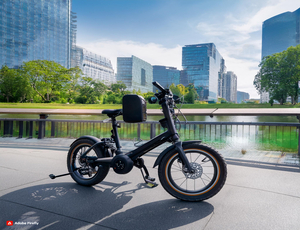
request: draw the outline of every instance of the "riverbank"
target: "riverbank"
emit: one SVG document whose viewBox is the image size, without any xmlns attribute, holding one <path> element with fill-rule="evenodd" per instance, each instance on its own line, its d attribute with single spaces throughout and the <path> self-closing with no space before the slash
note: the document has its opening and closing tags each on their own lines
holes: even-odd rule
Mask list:
<svg viewBox="0 0 300 230">
<path fill-rule="evenodd" d="M 68 104 L 48 103 L 0 103 L 0 108 L 8 108 L 41 109 L 118 109 L 122 108 L 122 104 Z M 208 109 L 229 108 L 227 109 L 234 108 L 268 108 L 272 109 L 287 108 L 300 108 L 300 104 L 293 105 L 291 104 L 286 104 L 282 105 L 276 104 L 272 106 L 269 104 L 183 104 L 181 108 L 188 109 Z M 161 105 L 155 104 L 149 104 L 148 102 L 147 107 L 149 109 L 159 109 Z"/>
</svg>

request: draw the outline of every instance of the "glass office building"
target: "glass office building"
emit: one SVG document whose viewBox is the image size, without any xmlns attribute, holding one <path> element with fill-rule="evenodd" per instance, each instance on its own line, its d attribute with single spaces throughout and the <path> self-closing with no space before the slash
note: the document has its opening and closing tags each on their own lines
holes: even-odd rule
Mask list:
<svg viewBox="0 0 300 230">
<path fill-rule="evenodd" d="M 89 51 L 84 48 L 77 46 L 76 47 L 75 61 L 76 62 L 72 63 L 73 67 L 78 66 L 82 71 L 85 76 L 90 77 L 103 83 L 107 85 L 109 85 L 116 82 L 116 80 L 113 68 L 110 60 L 109 59 L 102 56 Z"/>
<path fill-rule="evenodd" d="M 72 50 L 75 46 L 76 34 L 75 16 L 71 11 L 71 0 L 0 0 L 0 66 L 5 65 L 11 68 L 18 68 L 22 63 L 27 61 L 41 59 L 54 61 L 59 63 L 65 67 L 69 68 L 71 64 Z"/>
<path fill-rule="evenodd" d="M 222 72 L 226 70 L 224 60 L 218 51 L 213 43 L 209 43 L 205 44 L 187 45 L 182 48 L 182 64 L 183 70 L 181 78 L 181 82 L 192 83 L 197 90 L 200 100 L 216 101 L 219 94 L 219 79 Z"/>
<path fill-rule="evenodd" d="M 293 12 L 286 12 L 282 14 L 273 17 L 263 22 L 262 31 L 262 57 L 276 53 L 281 52 L 287 49 L 288 47 L 293 46 L 300 44 L 300 8 Z"/>
<path fill-rule="evenodd" d="M 300 44 L 300 8 L 293 12 L 286 12 L 279 15 L 273 17 L 263 22 L 262 31 L 262 58 L 266 56 L 286 50 L 288 47 L 293 46 Z M 269 102 L 269 93 L 264 91 L 261 95 L 260 102 L 262 103 Z"/>
<path fill-rule="evenodd" d="M 134 90 L 138 91 L 139 89 L 142 93 L 151 92 L 152 92 L 153 86 L 152 88 L 153 76 L 153 69 L 152 65 L 146 62 L 145 61 L 134 56 L 130 56 L 132 57 L 118 57 L 117 60 L 117 81 L 121 81 L 125 83 L 127 87 L 127 90 L 131 90 L 130 91 Z"/>
<path fill-rule="evenodd" d="M 240 103 L 245 102 L 250 99 L 250 97 L 249 93 L 244 92 L 240 91 L 237 91 L 237 103 Z"/>
<path fill-rule="evenodd" d="M 163 87 L 167 88 L 171 87 L 169 86 L 174 83 L 176 85 L 180 84 L 180 70 L 176 70 L 178 69 L 174 67 L 170 67 L 164 66 L 154 65 L 153 68 L 153 81 L 156 81 L 160 83 Z M 156 92 L 157 88 L 155 87 L 153 87 L 153 92 Z"/>
<path fill-rule="evenodd" d="M 237 76 L 231 71 L 229 71 L 223 75 L 222 82 L 222 98 L 226 99 L 228 102 L 232 102 L 237 103 Z"/>
</svg>

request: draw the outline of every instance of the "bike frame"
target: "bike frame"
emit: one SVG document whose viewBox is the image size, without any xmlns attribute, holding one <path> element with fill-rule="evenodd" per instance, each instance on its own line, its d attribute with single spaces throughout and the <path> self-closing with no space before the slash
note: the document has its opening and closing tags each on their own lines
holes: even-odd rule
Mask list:
<svg viewBox="0 0 300 230">
<path fill-rule="evenodd" d="M 133 160 L 133 161 L 142 156 L 153 149 L 167 142 L 172 142 L 179 154 L 179 156 L 188 171 L 192 173 L 193 171 L 190 165 L 182 147 L 182 142 L 181 142 L 171 115 L 170 110 L 168 99 L 165 94 L 164 97 L 160 100 L 164 116 L 166 120 L 167 126 L 167 131 L 153 138 L 141 146 L 127 153 L 125 153 L 129 158 Z M 115 155 L 124 154 L 121 150 L 120 142 L 118 134 L 118 124 L 115 117 L 111 117 L 112 121 L 113 134 L 112 137 L 116 145 L 117 150 Z M 113 158 L 114 157 L 106 157 L 104 158 L 100 158 L 94 159 L 89 163 L 93 163 L 95 165 L 110 164 Z M 89 148 L 81 157 L 85 157 L 88 152 L 95 146 L 101 143 L 98 142 Z"/>
</svg>

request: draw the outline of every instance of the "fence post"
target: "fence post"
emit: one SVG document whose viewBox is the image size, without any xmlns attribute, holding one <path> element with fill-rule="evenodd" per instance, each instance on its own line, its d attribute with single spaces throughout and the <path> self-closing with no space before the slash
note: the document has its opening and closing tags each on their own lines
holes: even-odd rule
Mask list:
<svg viewBox="0 0 300 230">
<path fill-rule="evenodd" d="M 23 121 L 19 121 L 19 137 L 17 138 L 22 138 L 23 136 Z"/>
<path fill-rule="evenodd" d="M 156 135 L 156 128 L 155 123 L 151 123 L 150 132 L 150 139 L 154 138 Z"/>
<path fill-rule="evenodd" d="M 38 137 L 38 139 L 43 139 L 43 138 L 45 135 L 45 121 L 39 121 Z"/>
<path fill-rule="evenodd" d="M 138 123 L 137 132 L 137 137 L 139 141 L 140 139 L 141 129 L 141 125 L 142 124 Z"/>
<path fill-rule="evenodd" d="M 53 121 L 51 121 L 51 137 L 55 137 L 55 122 Z"/>
<path fill-rule="evenodd" d="M 8 121 L 4 121 L 4 125 L 3 136 L 6 137 L 4 136 L 12 137 L 13 135 L 13 121 L 7 120 Z"/>
<path fill-rule="evenodd" d="M 49 116 L 45 114 L 40 114 L 39 128 L 38 135 L 38 139 L 43 139 L 45 135 L 45 121 L 42 120 L 44 120 Z"/>
<path fill-rule="evenodd" d="M 300 158 L 300 127 L 298 127 L 298 155 Z"/>
<path fill-rule="evenodd" d="M 33 121 L 29 121 L 29 135 L 28 139 L 31 139 L 33 136 Z"/>
</svg>

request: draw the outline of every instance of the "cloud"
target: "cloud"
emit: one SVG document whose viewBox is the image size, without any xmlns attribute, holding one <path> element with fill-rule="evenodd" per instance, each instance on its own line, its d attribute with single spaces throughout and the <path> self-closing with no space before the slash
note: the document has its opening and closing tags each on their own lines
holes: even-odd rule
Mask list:
<svg viewBox="0 0 300 230">
<path fill-rule="evenodd" d="M 199 22 L 196 27 L 202 38 L 201 41 L 209 41 L 215 43 L 218 50 L 225 60 L 227 70 L 235 72 L 238 78 L 238 90 L 249 92 L 252 97 L 259 97 L 253 85 L 254 78 L 258 70 L 258 66 L 261 60 L 261 43 L 262 23 L 269 18 L 288 11 L 294 11 L 300 7 L 299 0 L 271 0 L 266 3 L 267 5 L 257 9 L 254 14 L 251 12 L 243 14 L 236 14 L 234 15 L 230 13 L 223 16 L 223 20 L 204 22 Z"/>
<path fill-rule="evenodd" d="M 299 8 L 300 7 L 299 0 L 272 0 L 267 3 L 268 5 L 263 7 L 257 11 L 254 15 L 244 19 L 246 21 L 240 25 L 238 25 L 235 29 L 241 32 L 248 33 L 250 33 L 256 31 L 261 30 L 262 24 L 262 22 L 272 17 L 289 11 L 292 12 Z"/>
<path fill-rule="evenodd" d="M 173 48 L 167 48 L 159 44 L 151 43 L 144 44 L 139 42 L 131 41 L 127 41 L 100 40 L 93 42 L 78 44 L 81 46 L 95 53 L 108 58 L 111 60 L 115 72 L 117 72 L 117 57 L 130 57 L 133 55 L 153 65 L 161 65 L 175 67 L 181 70 L 181 65 L 182 47 L 178 45 Z"/>
<path fill-rule="evenodd" d="M 217 21 L 211 20 L 207 21 L 203 20 L 194 27 L 198 33 L 200 38 L 199 43 L 205 43 L 212 42 L 216 44 L 218 50 L 225 60 L 228 71 L 234 71 L 238 78 L 238 90 L 244 91 L 250 93 L 251 97 L 259 97 L 253 85 L 253 81 L 258 69 L 261 58 L 261 36 L 262 22 L 269 18 L 287 11 L 295 11 L 300 5 L 298 0 L 270 0 L 265 2 L 263 6 L 255 9 L 242 11 L 238 13 L 236 11 L 224 13 L 224 15 L 220 14 Z M 158 65 L 173 66 L 181 70 L 182 46 L 187 44 L 176 45 L 170 48 L 163 45 L 151 42 L 149 43 L 142 43 L 137 41 L 127 40 L 123 40 L 102 39 L 97 41 L 79 43 L 79 45 L 93 52 L 108 58 L 112 61 L 113 67 L 116 73 L 117 57 L 129 57 L 133 55 L 144 60 L 152 65 Z"/>
</svg>

